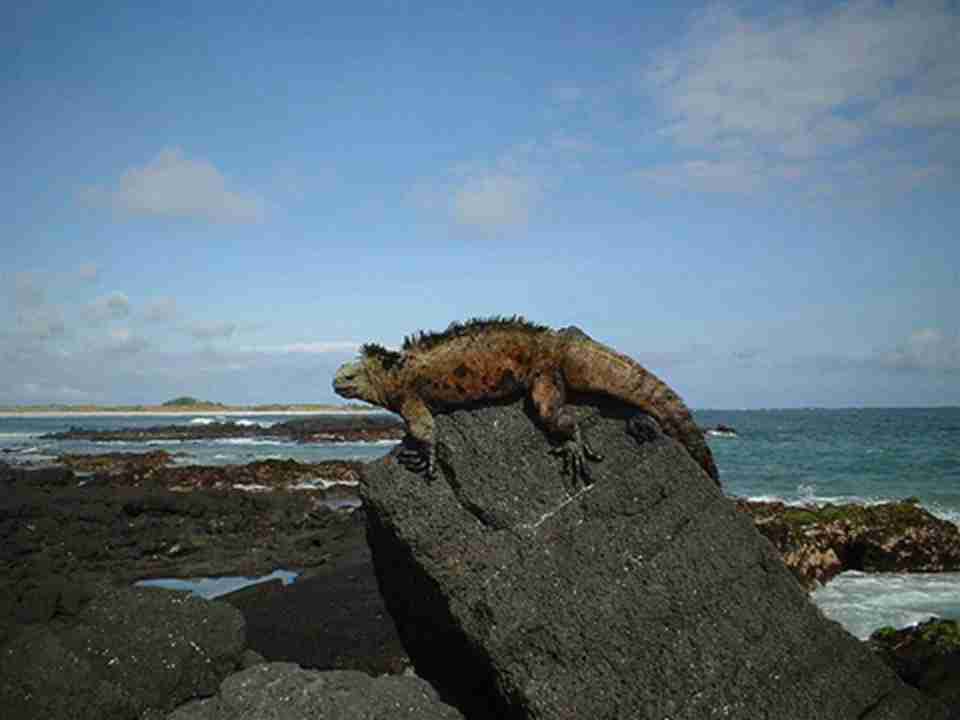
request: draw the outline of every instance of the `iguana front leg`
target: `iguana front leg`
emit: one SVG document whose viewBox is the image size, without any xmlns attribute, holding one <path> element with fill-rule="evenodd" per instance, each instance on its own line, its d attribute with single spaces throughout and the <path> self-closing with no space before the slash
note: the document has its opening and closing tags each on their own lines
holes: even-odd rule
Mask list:
<svg viewBox="0 0 960 720">
<path fill-rule="evenodd" d="M 530 396 L 539 418 L 549 432 L 553 435 L 563 439 L 563 444 L 552 452 L 562 455 L 564 459 L 565 469 L 575 481 L 581 479 L 587 484 L 592 484 L 589 468 L 586 460 L 601 461 L 603 456 L 593 451 L 583 438 L 573 410 L 565 404 L 565 383 L 557 370 L 553 372 L 542 372 L 535 377 L 530 390 Z"/>
<path fill-rule="evenodd" d="M 425 470 L 428 479 L 434 479 L 436 472 L 436 451 L 434 437 L 434 418 L 426 405 L 419 397 L 410 396 L 401 405 L 399 413 L 406 422 L 408 438 L 412 440 L 415 447 L 402 449 L 398 454 L 398 460 L 404 467 L 413 472 L 420 472 Z"/>
</svg>

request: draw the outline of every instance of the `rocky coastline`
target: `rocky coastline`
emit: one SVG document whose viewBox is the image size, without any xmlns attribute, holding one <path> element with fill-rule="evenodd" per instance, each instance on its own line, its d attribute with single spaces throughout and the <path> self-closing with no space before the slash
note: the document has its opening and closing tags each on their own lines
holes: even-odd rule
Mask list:
<svg viewBox="0 0 960 720">
<path fill-rule="evenodd" d="M 459 692 L 430 677 L 442 695 L 408 674 L 412 665 L 429 676 L 434 650 L 411 661 L 406 648 L 423 648 L 391 589 L 385 602 L 380 590 L 387 572 L 376 564 L 367 541 L 368 525 L 382 539 L 385 519 L 381 498 L 364 498 L 376 508 L 356 507 L 361 475 L 394 467 L 388 459 L 367 467 L 359 463 L 270 461 L 227 467 L 178 466 L 166 452 L 65 456 L 49 467 L 0 466 L 0 663 L 4 663 L 0 700 L 24 711 L 22 717 L 70 717 L 78 699 L 37 680 L 42 668 L 71 664 L 85 669 L 75 681 L 97 689 L 94 698 L 81 694 L 100 713 L 88 717 L 211 718 L 230 716 L 240 686 L 267 690 L 272 685 L 333 689 L 376 704 L 403 696 L 423 711 L 418 717 L 462 717 L 440 698 L 455 699 Z M 845 569 L 919 571 L 955 569 L 960 556 L 957 527 L 936 519 L 908 500 L 887 506 L 806 508 L 738 501 L 736 505 L 773 544 L 804 589 L 826 581 Z M 249 587 L 212 602 L 184 599 L 177 593 L 128 587 L 140 578 L 267 574 L 280 567 L 301 573 L 296 583 L 283 587 L 279 581 Z M 223 632 L 196 644 L 204 651 L 170 656 L 141 647 L 123 649 L 121 632 L 131 634 L 127 625 L 106 623 L 103 617 L 137 616 L 149 605 L 153 623 L 183 625 L 182 642 L 189 645 L 189 629 L 199 624 L 219 626 Z M 145 689 L 139 696 L 113 675 L 114 666 L 78 651 L 80 638 L 96 637 L 122 663 L 180 663 L 183 685 L 168 689 L 162 703 Z M 454 447 L 468 458 L 463 468 L 445 461 L 460 487 L 458 504 L 477 522 L 491 530 L 508 524 L 514 503 L 485 506 L 469 487 L 467 467 L 489 461 Z M 906 680 L 957 707 L 951 695 L 937 695 L 919 668 L 926 653 L 910 667 L 885 659 Z M 63 696 L 38 705 L 24 695 L 24 688 L 40 687 Z M 208 657 L 219 657 L 214 675 L 189 668 Z M 385 674 L 405 681 L 397 687 L 362 679 Z M 184 602 L 199 615 L 177 621 Z M 386 606 L 392 601 L 392 614 L 408 624 L 398 630 Z M 243 642 L 235 642 L 237 621 L 243 626 Z M 486 715 L 461 703 L 471 718 Z M 326 700 L 306 694 L 306 706 Z M 410 587 L 400 597 L 423 597 Z M 480 427 L 507 421 L 500 415 Z M 640 497 L 640 505 L 664 502 Z M 478 559 L 465 560 L 476 573 Z M 394 558 L 401 569 L 410 559 Z M 400 486 L 422 488 L 406 479 Z M 435 533 L 437 517 L 428 520 Z"/>
<path fill-rule="evenodd" d="M 346 672 L 334 686 L 391 703 L 406 692 L 389 685 L 370 687 L 365 677 L 402 673 L 410 664 L 379 594 L 364 531 L 364 512 L 355 507 L 359 463 L 270 461 L 230 467 L 169 466 L 170 454 L 163 452 L 62 457 L 59 464 L 37 467 L 0 465 L 0 705 L 11 718 L 118 718 L 163 717 L 191 698 L 212 696 L 231 673 L 264 662 L 283 677 L 300 668 Z M 266 575 L 280 568 L 298 572 L 297 583 L 284 587 L 277 581 L 250 586 L 212 601 L 186 598 L 182 593 L 131 586 L 140 579 Z M 181 668 L 177 680 L 155 692 L 114 676 L 120 667 L 132 664 L 147 674 L 151 665 Z M 231 647 L 211 675 L 208 645 L 190 634 L 199 625 L 219 628 L 210 642 Z M 437 704 L 437 717 L 452 717 L 448 708 L 415 684 L 407 690 L 418 708 Z M 187 650 L 171 651 L 154 637 L 168 630 Z M 90 637 L 107 657 L 106 665 L 79 645 Z M 103 617 L 142 615 L 139 630 Z M 316 704 L 325 698 L 308 694 L 306 699 Z M 242 629 L 239 645 L 234 639 L 236 625 Z M 43 670 L 66 668 L 62 676 Z"/>
<path fill-rule="evenodd" d="M 84 440 L 97 442 L 120 441 L 175 441 L 250 438 L 266 438 L 288 440 L 304 443 L 313 442 L 366 442 L 382 440 L 400 440 L 404 431 L 402 421 L 395 415 L 378 412 L 342 413 L 298 418 L 264 427 L 258 424 L 227 421 L 215 421 L 206 423 L 161 425 L 145 428 L 113 429 L 109 430 L 86 427 L 72 427 L 65 431 L 43 435 L 41 439 L 70 440 Z"/>
<path fill-rule="evenodd" d="M 960 570 L 960 528 L 953 523 L 937 518 L 921 507 L 914 499 L 871 505 L 853 505 L 788 506 L 781 502 L 761 502 L 740 499 L 736 501 L 737 508 L 751 517 L 756 527 L 777 549 L 785 563 L 803 587 L 809 590 L 826 583 L 841 572 L 852 570 L 871 572 L 940 572 Z"/>
</svg>

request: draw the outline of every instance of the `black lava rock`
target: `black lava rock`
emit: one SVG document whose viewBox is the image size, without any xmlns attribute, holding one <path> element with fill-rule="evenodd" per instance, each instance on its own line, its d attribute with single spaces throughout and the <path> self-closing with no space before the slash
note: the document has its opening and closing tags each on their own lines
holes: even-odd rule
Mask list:
<svg viewBox="0 0 960 720">
<path fill-rule="evenodd" d="M 368 518 L 367 530 L 382 594 L 416 670 L 473 719 L 669 718 L 676 720 L 715 718 L 775 718 L 836 720 L 841 718 L 934 720 L 948 717 L 946 708 L 906 685 L 862 644 L 817 611 L 772 548 L 678 444 L 663 435 L 640 444 L 626 433 L 626 420 L 635 412 L 619 404 L 581 397 L 578 408 L 584 435 L 605 460 L 590 465 L 595 483 L 584 490 L 562 474 L 563 462 L 521 401 L 456 411 L 436 417 L 441 472 L 433 482 L 405 470 L 393 454 L 365 469 L 362 490 Z"/>
<path fill-rule="evenodd" d="M 168 716 L 167 720 L 233 720 L 240 718 L 263 720 L 305 720 L 319 718 L 326 720 L 462 720 L 462 715 L 452 707 L 441 702 L 427 683 L 415 677 L 386 676 L 375 679 L 359 671 L 311 671 L 290 663 L 268 663 L 254 666 L 231 676 L 222 683 L 220 693 L 215 697 L 186 704 Z"/>
<path fill-rule="evenodd" d="M 23 625 L 16 628 L 0 647 L 0 706 L 3 718 L 50 720 L 133 720 L 149 709 L 168 711 L 191 699 L 215 694 L 221 680 L 241 665 L 244 648 L 244 627 L 241 613 L 226 604 L 208 602 L 162 589 L 106 589 L 78 608 L 73 616 L 56 615 L 48 622 Z"/>
</svg>

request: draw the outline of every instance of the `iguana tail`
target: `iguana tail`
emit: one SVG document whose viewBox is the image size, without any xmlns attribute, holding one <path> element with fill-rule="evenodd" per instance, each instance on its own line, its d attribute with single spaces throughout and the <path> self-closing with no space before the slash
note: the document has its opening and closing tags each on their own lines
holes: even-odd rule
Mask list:
<svg viewBox="0 0 960 720">
<path fill-rule="evenodd" d="M 623 401 L 648 413 L 656 419 L 666 434 L 680 442 L 710 477 L 719 484 L 719 473 L 704 435 L 680 397 L 665 383 L 634 360 L 594 341 L 576 341 L 568 344 L 563 364 L 563 373 L 568 386 L 575 390 L 605 394 Z"/>
</svg>

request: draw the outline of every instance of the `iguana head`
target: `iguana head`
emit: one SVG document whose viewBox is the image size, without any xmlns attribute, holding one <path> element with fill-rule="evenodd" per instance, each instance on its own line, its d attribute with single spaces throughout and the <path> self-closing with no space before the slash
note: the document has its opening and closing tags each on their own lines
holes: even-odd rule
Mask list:
<svg viewBox="0 0 960 720">
<path fill-rule="evenodd" d="M 369 358 L 364 358 L 356 361 L 344 363 L 338 370 L 333 381 L 333 389 L 339 395 L 348 399 L 358 399 L 374 403 L 374 398 L 378 397 L 368 371 Z"/>
<path fill-rule="evenodd" d="M 377 345 L 367 344 L 360 349 L 362 357 L 358 360 L 343 364 L 338 370 L 333 381 L 333 388 L 336 393 L 344 398 L 361 400 L 382 405 L 384 401 L 383 392 L 384 381 L 390 370 L 402 364 L 401 355 Z"/>
</svg>

